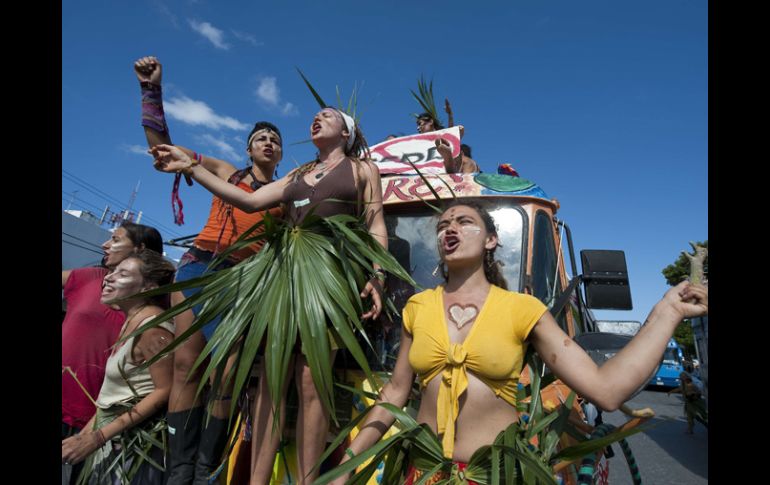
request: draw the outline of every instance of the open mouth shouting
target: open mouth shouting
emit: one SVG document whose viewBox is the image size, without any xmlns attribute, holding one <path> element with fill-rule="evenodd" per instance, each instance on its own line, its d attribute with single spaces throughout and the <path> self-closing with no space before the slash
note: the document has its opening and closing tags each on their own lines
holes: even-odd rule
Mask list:
<svg viewBox="0 0 770 485">
<path fill-rule="evenodd" d="M 444 254 L 451 254 L 457 249 L 460 244 L 460 239 L 457 234 L 453 232 L 449 233 L 442 231 L 439 235 L 439 242 Z"/>
</svg>

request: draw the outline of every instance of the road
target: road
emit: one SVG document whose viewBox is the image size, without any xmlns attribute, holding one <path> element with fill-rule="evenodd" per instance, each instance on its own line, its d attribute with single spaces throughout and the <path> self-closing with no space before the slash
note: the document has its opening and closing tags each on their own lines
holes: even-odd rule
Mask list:
<svg viewBox="0 0 770 485">
<path fill-rule="evenodd" d="M 693 436 L 685 433 L 687 425 L 684 417 L 683 402 L 679 394 L 667 395 L 665 391 L 644 390 L 626 404 L 635 409 L 649 407 L 655 411 L 656 417 L 646 423 L 650 428 L 627 439 L 638 464 L 643 483 L 659 485 L 673 484 L 680 485 L 700 485 L 708 483 L 708 430 L 696 421 Z M 617 444 L 612 446 L 615 456 L 610 461 L 610 485 L 631 485 L 632 481 L 620 448 Z M 603 421 L 618 426 L 627 420 L 624 414 L 617 411 L 603 414 Z"/>
</svg>

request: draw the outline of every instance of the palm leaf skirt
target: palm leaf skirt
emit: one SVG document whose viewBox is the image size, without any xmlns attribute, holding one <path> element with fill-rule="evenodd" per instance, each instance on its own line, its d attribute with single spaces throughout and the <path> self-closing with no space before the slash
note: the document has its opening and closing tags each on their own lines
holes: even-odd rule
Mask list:
<svg viewBox="0 0 770 485">
<path fill-rule="evenodd" d="M 149 296 L 200 287 L 201 291 L 159 315 L 139 330 L 148 329 L 199 304 L 204 305 L 190 328 L 145 366 L 172 351 L 188 337 L 219 315 L 222 320 L 194 365 L 193 372 L 211 357 L 203 372 L 199 393 L 212 376 L 216 388 L 221 384 L 229 355 L 237 355 L 236 370 L 225 378 L 233 383 L 233 396 L 241 395 L 258 353 L 262 352 L 268 387 L 276 413 L 286 378 L 288 365 L 298 338 L 324 406 L 334 416 L 332 353 L 332 338 L 339 347 L 346 348 L 372 383 L 376 385 L 359 340 L 371 347 L 361 322 L 364 306 L 359 295 L 373 271 L 373 263 L 378 263 L 382 269 L 414 286 L 415 282 L 390 254 L 369 233 L 362 219 L 346 215 L 337 215 L 325 218 L 309 215 L 300 225 L 293 225 L 266 214 L 265 219 L 256 224 L 209 265 L 214 268 L 232 252 L 256 242 L 264 244 L 261 251 L 231 267 L 190 280 L 176 283 L 142 294 Z M 237 399 L 232 400 L 231 416 L 236 408 Z M 260 227 L 264 231 L 254 235 Z"/>
</svg>

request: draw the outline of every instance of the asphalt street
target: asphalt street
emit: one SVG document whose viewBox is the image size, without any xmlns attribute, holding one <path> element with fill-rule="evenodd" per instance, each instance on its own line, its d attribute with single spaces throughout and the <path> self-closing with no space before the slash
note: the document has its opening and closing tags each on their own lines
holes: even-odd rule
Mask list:
<svg viewBox="0 0 770 485">
<path fill-rule="evenodd" d="M 684 417 L 683 400 L 679 394 L 667 395 L 665 391 L 644 390 L 626 404 L 635 409 L 649 407 L 655 411 L 655 417 L 644 424 L 648 429 L 632 436 L 627 439 L 638 464 L 643 483 L 659 485 L 675 484 L 680 485 L 700 485 L 708 483 L 708 430 L 696 421 L 693 435 L 686 434 L 687 423 Z M 612 448 L 616 455 L 609 460 L 609 484 L 614 485 L 632 485 L 632 480 L 619 445 L 615 444 Z M 625 422 L 628 418 L 620 412 L 603 413 L 603 421 L 617 426 Z"/>
</svg>

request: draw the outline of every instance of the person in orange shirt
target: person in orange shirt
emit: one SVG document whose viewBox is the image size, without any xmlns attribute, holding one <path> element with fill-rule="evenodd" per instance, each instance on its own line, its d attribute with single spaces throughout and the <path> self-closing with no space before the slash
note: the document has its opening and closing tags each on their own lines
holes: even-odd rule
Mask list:
<svg viewBox="0 0 770 485">
<path fill-rule="evenodd" d="M 204 421 L 204 408 L 195 396 L 200 380 L 200 369 L 190 376 L 191 369 L 221 320 L 216 318 L 186 340 L 174 352 L 174 374 L 168 408 L 170 463 L 169 484 L 208 484 L 208 478 L 217 466 L 226 443 L 231 389 L 212 389 L 210 395 L 214 403 L 209 418 Z M 248 137 L 246 150 L 251 161 L 246 168 L 238 169 L 228 162 L 181 147 L 184 152 L 198 161 L 203 168 L 219 179 L 249 194 L 272 182 L 276 168 L 282 157 L 282 139 L 279 129 L 269 122 L 261 121 L 255 124 Z M 212 259 L 235 242 L 245 231 L 262 219 L 267 211 L 247 213 L 213 195 L 208 221 L 196 238 L 191 249 L 182 256 L 175 281 L 189 280 L 203 275 Z M 134 69 L 142 89 L 142 122 L 149 147 L 171 142 L 164 115 L 161 94 L 162 66 L 156 57 L 144 57 L 135 62 Z M 259 251 L 260 245 L 256 243 L 233 252 L 226 261 L 212 270 L 216 271 L 230 267 Z M 195 307 L 175 317 L 175 336 L 180 336 L 190 328 L 201 308 Z M 176 305 L 201 289 L 197 288 L 172 294 L 172 304 Z M 269 211 L 274 217 L 281 217 L 281 208 L 274 208 Z M 234 355 L 228 363 L 228 372 L 235 360 Z M 209 423 L 202 429 L 203 421 Z"/>
</svg>

